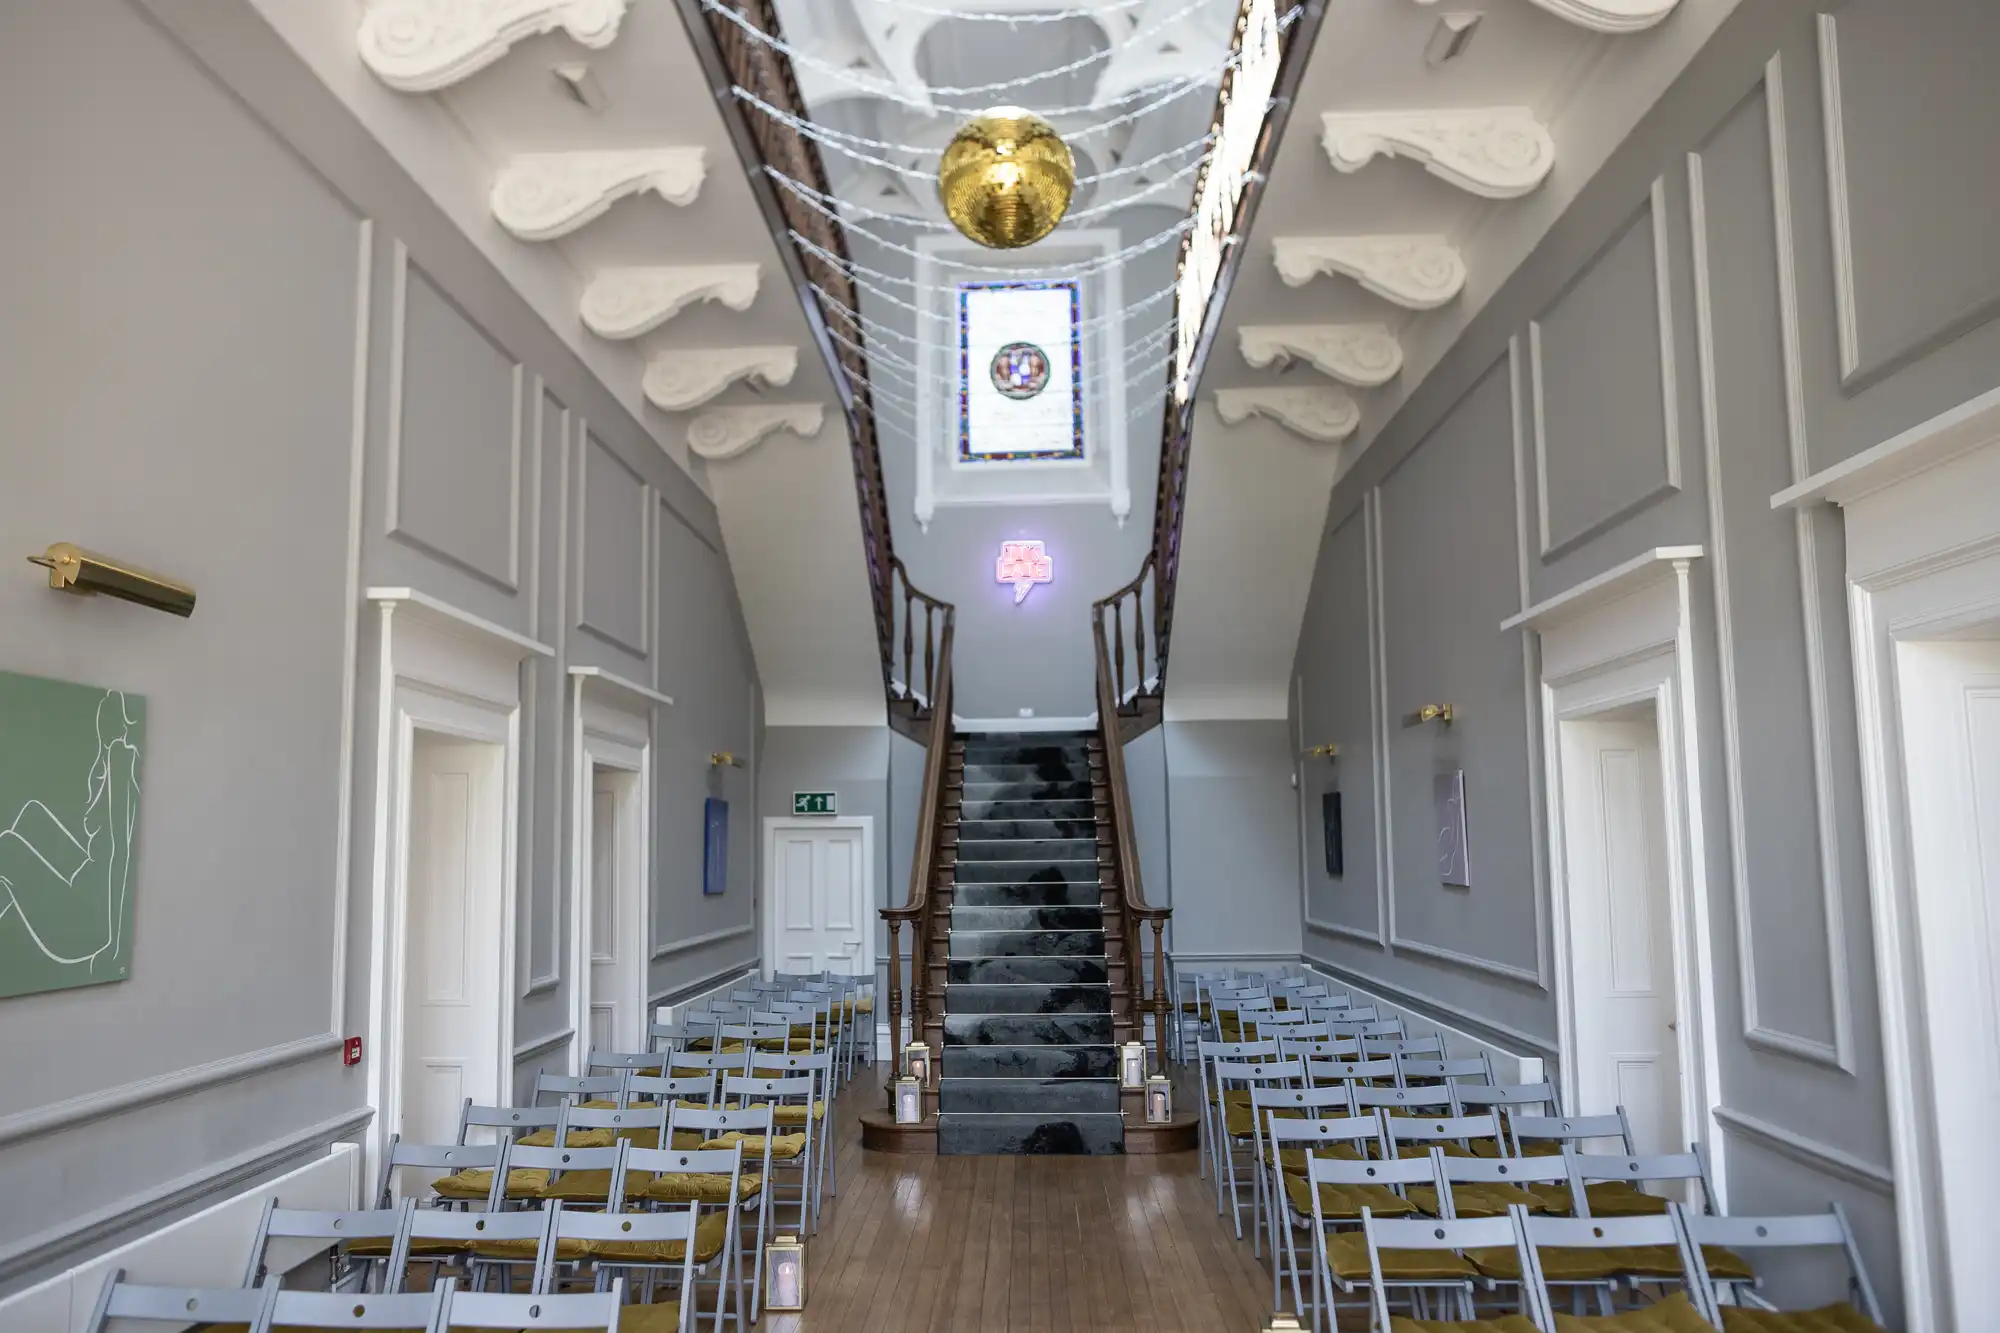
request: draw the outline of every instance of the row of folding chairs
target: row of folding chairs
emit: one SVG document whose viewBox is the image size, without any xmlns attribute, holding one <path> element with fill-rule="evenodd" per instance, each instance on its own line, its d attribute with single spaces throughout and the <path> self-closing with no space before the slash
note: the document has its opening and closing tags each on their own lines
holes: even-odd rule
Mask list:
<svg viewBox="0 0 2000 1333">
<path fill-rule="evenodd" d="M 715 1051 L 746 1048 L 833 1052 L 842 1084 L 850 1080 L 861 1044 L 860 1035 L 872 1006 L 866 995 L 868 980 L 831 974 L 803 976 L 781 974 L 771 980 L 746 983 L 720 1000 L 709 1000 L 688 1010 L 677 1024 L 650 1024 L 648 1037 L 655 1051 Z"/>
<path fill-rule="evenodd" d="M 1681 1330 L 1736 1328 L 1723 1314 L 1750 1305 L 1776 1309 L 1760 1298 L 1745 1300 L 1741 1283 L 1719 1283 L 1710 1276 L 1715 1252 L 1809 1251 L 1836 1254 L 1848 1268 L 1846 1308 L 1805 1311 L 1792 1318 L 1772 1312 L 1739 1326 L 1774 1333 L 1880 1328 L 1882 1314 L 1839 1204 L 1818 1215 L 1747 1218 L 1706 1216 L 1671 1201 L 1659 1214 L 1609 1219 L 1537 1216 L 1518 1203 L 1495 1215 L 1442 1219 L 1383 1217 L 1364 1207 L 1355 1237 L 1356 1279 L 1345 1286 L 1365 1285 L 1373 1328 L 1410 1328 L 1398 1318 L 1399 1306 L 1416 1318 L 1452 1319 L 1451 1328 L 1490 1328 L 1496 1333 L 1564 1333 L 1569 1328 Z M 1652 1256 L 1654 1276 L 1628 1318 L 1571 1324 L 1558 1312 L 1555 1288 L 1548 1275 L 1553 1256 L 1602 1256 L 1613 1267 L 1635 1252 Z M 1316 1266 L 1315 1328 L 1334 1326 L 1330 1313 L 1342 1284 L 1322 1251 Z M 1486 1268 L 1508 1275 L 1493 1279 Z"/>
<path fill-rule="evenodd" d="M 476 1293 L 461 1291 L 451 1279 L 441 1280 L 428 1292 L 365 1296 L 283 1289 L 276 1278 L 251 1289 L 210 1289 L 148 1285 L 126 1282 L 123 1269 L 109 1275 L 87 1329 L 92 1333 L 150 1323 L 178 1329 L 233 1324 L 251 1333 L 302 1330 L 403 1330 L 407 1333 L 449 1333 L 453 1330 L 572 1330 L 576 1333 L 634 1333 L 641 1325 L 622 1317 L 624 1291 L 619 1281 L 605 1291 L 557 1295 Z"/>
</svg>

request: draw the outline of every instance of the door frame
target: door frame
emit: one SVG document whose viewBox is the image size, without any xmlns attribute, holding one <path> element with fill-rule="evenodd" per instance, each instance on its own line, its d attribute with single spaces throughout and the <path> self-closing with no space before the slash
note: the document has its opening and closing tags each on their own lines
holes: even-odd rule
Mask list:
<svg viewBox="0 0 2000 1333">
<path fill-rule="evenodd" d="M 366 1133 L 365 1179 L 375 1180 L 401 1112 L 410 844 L 410 780 L 417 731 L 500 747 L 500 834 L 498 994 L 494 998 L 496 1100 L 511 1100 L 515 1014 L 523 660 L 553 652 L 545 646 L 409 588 L 370 588 L 367 595 L 379 608 L 376 759 L 374 771 L 368 1010 L 367 1094 L 377 1112 Z"/>
<path fill-rule="evenodd" d="M 777 928 L 775 880 L 777 835 L 781 830 L 842 828 L 857 829 L 861 832 L 863 868 L 871 888 L 868 911 L 876 914 L 884 903 L 883 886 L 877 873 L 874 852 L 874 817 L 866 815 L 841 816 L 768 816 L 763 819 L 763 864 L 761 890 L 759 897 L 759 931 L 760 949 L 767 977 L 775 973 Z M 863 922 L 864 957 L 855 974 L 876 981 L 877 957 L 877 916 L 871 916 Z"/>
<path fill-rule="evenodd" d="M 635 909 L 639 956 L 633 973 L 637 988 L 629 998 L 644 1021 L 650 1021 L 647 1005 L 652 948 L 651 873 L 651 721 L 585 690 L 586 675 L 573 675 L 571 767 L 572 801 L 569 873 L 568 948 L 572 1073 L 584 1074 L 589 1042 L 592 983 L 588 931 L 595 769 L 603 767 L 636 774 L 636 780 L 620 802 L 619 831 L 634 843 L 622 859 L 618 894 Z"/>
<path fill-rule="evenodd" d="M 1718 1202 L 1727 1200 L 1727 1143 L 1713 1115 L 1722 1089 L 1716 1026 L 1716 997 L 1692 635 L 1690 566 L 1702 553 L 1698 546 L 1656 549 L 1508 620 L 1502 628 L 1533 628 L 1542 634 L 1541 710 L 1561 1087 L 1567 1112 L 1584 1113 L 1577 1103 L 1578 1046 L 1565 787 L 1561 727 L 1565 722 L 1590 720 L 1637 704 L 1651 704 L 1658 733 L 1682 1111 L 1682 1132 L 1705 1152 Z"/>
<path fill-rule="evenodd" d="M 1917 926 L 1918 880 L 1905 772 L 1923 759 L 1903 725 L 1898 645 L 1954 637 L 2000 618 L 2000 516 L 1990 500 L 2000 482 L 2000 389 L 1995 389 L 1773 496 L 1773 506 L 1839 505 L 1845 526 L 1848 590 L 1872 931 L 1885 1068 L 1905 1075 L 1886 1080 L 1893 1187 L 1904 1294 L 1904 1321 L 1909 1333 L 1930 1333 L 1951 1325 L 1951 1295 L 1943 1234 L 1941 1167 L 1931 1105 L 1937 1093 L 1926 1018 L 1924 966 Z"/>
</svg>

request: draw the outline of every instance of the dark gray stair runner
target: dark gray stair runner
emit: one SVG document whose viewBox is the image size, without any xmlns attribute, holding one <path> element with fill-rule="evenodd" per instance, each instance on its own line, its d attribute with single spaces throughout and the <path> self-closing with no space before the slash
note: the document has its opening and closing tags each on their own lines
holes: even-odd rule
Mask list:
<svg viewBox="0 0 2000 1333">
<path fill-rule="evenodd" d="M 939 1152 L 949 1154 L 1117 1154 L 1125 1151 L 1086 735 L 1033 734 L 967 737 L 946 980 L 939 1099 Z"/>
</svg>

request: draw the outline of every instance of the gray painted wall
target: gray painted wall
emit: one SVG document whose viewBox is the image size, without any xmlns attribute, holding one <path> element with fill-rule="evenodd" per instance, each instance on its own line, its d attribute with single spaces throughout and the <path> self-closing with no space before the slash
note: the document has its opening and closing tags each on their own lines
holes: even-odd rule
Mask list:
<svg viewBox="0 0 2000 1333">
<path fill-rule="evenodd" d="M 1162 727 L 1167 805 L 1172 809 L 1166 836 L 1174 915 L 1171 946 L 1177 959 L 1260 958 L 1299 954 L 1300 944 L 1297 896 L 1298 835 L 1292 800 L 1292 740 L 1289 726 L 1281 720 L 1170 722 Z"/>
<path fill-rule="evenodd" d="M 1731 1204 L 1736 1211 L 1847 1203 L 1885 1297 L 1898 1299 L 1888 1152 L 1837 516 L 1771 511 L 1770 494 L 1994 385 L 2000 358 L 2000 253 L 1972 219 L 1993 212 L 1991 182 L 1966 168 L 2000 130 L 2000 93 L 1979 71 L 2000 40 L 2000 13 L 1978 0 L 1859 0 L 1810 6 L 1747 0 L 1335 491 L 1298 652 L 1300 732 L 1306 743 L 1339 742 L 1339 760 L 1304 767 L 1306 953 L 1339 973 L 1524 1049 L 1553 1053 L 1556 1035 L 1542 858 L 1537 644 L 1498 632 L 1500 620 L 1660 543 L 1701 543 L 1694 611 L 1705 808 Z M 1410 840 L 1436 771 L 1466 771 L 1475 887 L 1445 889 Z M 1319 793 L 1343 792 L 1346 862 L 1337 880 L 1320 863 Z M 1442 698 L 1462 710 L 1449 732 L 1400 726 L 1399 713 Z M 1393 857 L 1379 843 L 1378 798 L 1394 816 Z M 1837 81 L 1840 125 L 1826 124 L 1822 88 Z M 1829 189 L 1830 147 L 1846 181 Z M 1379 698 L 1368 659 L 1381 653 Z"/>
<path fill-rule="evenodd" d="M 111 601 L 55 598 L 25 572 L 0 582 L 0 666 L 143 692 L 151 704 L 131 980 L 114 985 L 0 1002 L 0 1068 L 33 1073 L 0 1081 L 0 1292 L 291 1164 L 367 1124 L 365 1070 L 340 1067 L 339 1038 L 368 1028 L 377 616 L 351 589 L 405 584 L 556 649 L 523 669 L 516 1037 L 523 1068 L 567 1063 L 568 666 L 594 664 L 675 696 L 654 718 L 653 992 L 666 995 L 755 962 L 756 773 L 707 763 L 716 749 L 754 756 L 761 724 L 754 668 L 712 506 L 277 38 L 244 11 L 80 0 L 0 10 L 0 165 L 31 186 L 0 220 L 5 252 L 34 259 L 0 267 L 0 419 L 7 427 L 0 527 L 17 556 L 60 538 L 103 549 L 194 582 L 201 605 L 186 623 Z M 729 892 L 701 898 L 701 800 L 712 793 L 733 803 Z M 339 826 L 343 781 L 353 799 L 350 841 Z"/>
</svg>

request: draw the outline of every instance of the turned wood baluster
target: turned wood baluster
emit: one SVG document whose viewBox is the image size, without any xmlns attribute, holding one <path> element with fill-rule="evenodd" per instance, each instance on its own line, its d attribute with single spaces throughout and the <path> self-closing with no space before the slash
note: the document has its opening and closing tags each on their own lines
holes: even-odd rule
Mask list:
<svg viewBox="0 0 2000 1333">
<path fill-rule="evenodd" d="M 1158 1071 L 1167 1072 L 1169 1055 L 1168 1032 L 1167 973 L 1163 942 L 1164 920 L 1155 918 L 1152 922 L 1154 941 L 1154 969 L 1153 1000 Z"/>
<path fill-rule="evenodd" d="M 1143 606 L 1143 580 L 1140 587 L 1134 591 L 1135 639 L 1135 660 L 1137 671 L 1138 692 L 1143 695 L 1147 689 L 1147 666 L 1145 624 Z"/>
<path fill-rule="evenodd" d="M 1113 624 L 1113 657 L 1116 694 L 1114 704 L 1122 708 L 1125 697 L 1125 657 L 1123 649 L 1123 620 L 1122 607 L 1119 602 L 1114 602 L 1111 609 Z"/>
<path fill-rule="evenodd" d="M 927 603 L 926 609 L 925 662 L 925 695 L 928 707 L 935 705 L 937 697 L 937 682 L 935 672 L 935 621 L 932 607 Z"/>
<path fill-rule="evenodd" d="M 905 593 L 903 650 L 903 675 L 905 687 L 909 694 L 914 698 L 916 682 L 912 676 L 913 652 L 913 591 L 905 575 L 904 583 Z"/>
<path fill-rule="evenodd" d="M 900 1061 L 903 1046 L 901 1024 L 901 997 L 902 975 L 899 945 L 900 923 L 892 917 L 888 922 L 889 940 L 888 1002 L 892 1041 L 891 1060 Z"/>
</svg>

